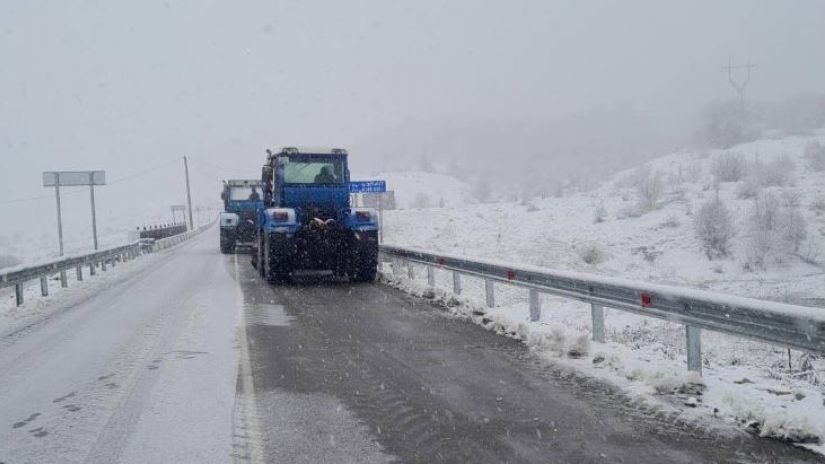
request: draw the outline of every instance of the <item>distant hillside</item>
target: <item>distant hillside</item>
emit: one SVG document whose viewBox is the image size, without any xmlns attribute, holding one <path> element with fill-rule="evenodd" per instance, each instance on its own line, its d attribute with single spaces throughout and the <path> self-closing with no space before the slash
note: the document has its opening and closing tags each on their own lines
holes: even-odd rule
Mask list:
<svg viewBox="0 0 825 464">
<path fill-rule="evenodd" d="M 813 136 L 761 140 L 722 150 L 679 152 L 660 157 L 635 169 L 623 171 L 595 190 L 553 198 L 537 198 L 529 201 L 473 204 L 468 186 L 447 176 L 418 173 L 396 173 L 387 177 L 405 208 L 421 191 L 428 195 L 433 205 L 443 196 L 446 208 L 389 211 L 385 225 L 387 242 L 563 269 L 573 269 L 724 291 L 746 296 L 800 301 L 825 296 L 825 171 L 815 170 L 815 163 L 824 161 L 808 146 L 825 145 L 825 131 Z M 731 234 L 724 254 L 709 251 L 697 230 L 698 218 L 717 197 L 726 210 Z M 710 221 L 711 230 L 718 225 Z"/>
</svg>

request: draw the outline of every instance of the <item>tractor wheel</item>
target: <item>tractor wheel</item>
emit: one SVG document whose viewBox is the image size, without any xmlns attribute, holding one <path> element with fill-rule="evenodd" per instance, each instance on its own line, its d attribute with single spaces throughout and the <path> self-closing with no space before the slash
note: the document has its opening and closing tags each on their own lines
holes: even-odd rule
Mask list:
<svg viewBox="0 0 825 464">
<path fill-rule="evenodd" d="M 377 272 L 377 255 L 369 252 L 363 252 L 356 255 L 350 275 L 351 280 L 355 282 L 372 282 L 375 280 Z"/>
<path fill-rule="evenodd" d="M 234 250 L 234 243 L 223 241 L 221 241 L 220 245 L 220 249 L 222 254 L 229 254 L 233 252 Z"/>
<path fill-rule="evenodd" d="M 266 239 L 263 264 L 264 263 L 266 268 L 265 275 L 266 280 L 271 283 L 282 282 L 288 282 L 290 278 L 290 268 L 281 260 L 279 256 L 273 254 L 270 245 L 269 240 Z"/>
</svg>

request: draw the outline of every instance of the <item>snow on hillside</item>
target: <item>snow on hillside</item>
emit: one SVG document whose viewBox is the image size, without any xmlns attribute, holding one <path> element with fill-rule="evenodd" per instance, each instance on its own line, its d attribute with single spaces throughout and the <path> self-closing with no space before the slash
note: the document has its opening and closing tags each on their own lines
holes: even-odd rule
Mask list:
<svg viewBox="0 0 825 464">
<path fill-rule="evenodd" d="M 780 263 L 772 262 L 757 266 L 749 262 L 749 221 L 755 198 L 741 198 L 747 180 L 719 183 L 719 198 L 729 207 L 736 231 L 730 257 L 709 261 L 695 232 L 693 217 L 702 204 L 716 195 L 712 165 L 725 151 L 675 153 L 652 161 L 641 168 L 621 172 L 597 189 L 560 198 L 536 199 L 519 203 L 452 203 L 471 195 L 466 185 L 445 175 L 428 184 L 420 173 L 397 173 L 388 179 L 388 188 L 394 189 L 402 207 L 410 207 L 410 199 L 423 191 L 432 198 L 454 185 L 461 195 L 444 195 L 446 207 L 387 211 L 385 225 L 385 242 L 559 269 L 569 269 L 720 291 L 750 297 L 801 302 L 825 299 L 825 203 L 825 173 L 810 171 L 803 156 L 805 146 L 816 139 L 825 144 L 824 133 L 814 137 L 800 137 L 760 141 L 735 147 L 727 152 L 736 153 L 749 165 L 755 159 L 767 166 L 784 156 L 791 161 L 793 174 L 788 186 L 762 188 L 780 201 L 786 196 L 793 196 L 806 225 L 806 236 L 797 252 Z M 656 205 L 650 212 L 640 211 L 636 179 L 642 175 L 655 176 L 658 171 L 663 189 Z"/>
<path fill-rule="evenodd" d="M 393 172 L 381 173 L 373 178 L 387 180 L 388 189 L 394 190 L 397 207 L 402 209 L 428 207 L 460 208 L 475 202 L 469 185 L 448 175 L 418 171 L 410 172 Z"/>
<path fill-rule="evenodd" d="M 811 170 L 804 151 L 812 141 L 825 145 L 825 131 L 813 136 L 758 141 L 723 150 L 674 153 L 654 160 L 641 167 L 621 172 L 597 189 L 563 197 L 504 203 L 464 204 L 458 207 L 406 209 L 385 212 L 385 242 L 463 255 L 705 289 L 734 295 L 822 306 L 825 295 L 825 172 Z M 606 344 L 589 344 L 590 308 L 581 303 L 544 294 L 541 321 L 529 322 L 525 290 L 497 284 L 495 309 L 484 309 L 482 282 L 467 276 L 456 313 L 471 318 L 491 330 L 520 339 L 538 353 L 560 364 L 612 382 L 629 393 L 687 420 L 733 424 L 758 434 L 806 443 L 825 454 L 824 362 L 818 357 L 765 344 L 706 331 L 702 334 L 704 375 L 700 380 L 685 371 L 685 333 L 681 325 L 615 310 L 606 310 Z M 734 232 L 727 256 L 709 259 L 693 224 L 702 205 L 717 198 L 728 207 Z M 763 231 L 754 228 L 755 207 L 772 211 L 772 223 L 781 223 L 782 215 L 794 218 L 796 247 L 777 247 L 773 234 L 766 243 Z M 426 286 L 425 273 L 417 272 L 414 282 L 401 275 L 385 274 L 386 279 L 413 294 L 435 296 Z M 452 286 L 447 272 L 436 272 L 436 298 L 455 303 L 455 299 L 442 293 Z M 730 158 L 740 180 L 716 182 Z M 645 185 L 653 186 L 655 202 L 644 201 Z M 403 196 L 405 185 L 387 184 Z M 486 311 L 483 317 L 472 316 L 473 311 Z"/>
</svg>

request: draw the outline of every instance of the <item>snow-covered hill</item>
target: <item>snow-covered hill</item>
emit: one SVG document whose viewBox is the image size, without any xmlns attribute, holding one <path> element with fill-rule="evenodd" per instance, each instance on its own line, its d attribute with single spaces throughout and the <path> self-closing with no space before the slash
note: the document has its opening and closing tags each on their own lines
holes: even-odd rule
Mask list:
<svg viewBox="0 0 825 464">
<path fill-rule="evenodd" d="M 641 167 L 621 172 L 596 190 L 558 198 L 534 199 L 517 203 L 478 203 L 466 200 L 472 197 L 466 184 L 444 175 L 395 173 L 387 178 L 404 208 L 411 206 L 411 199 L 423 192 L 431 198 L 445 197 L 445 207 L 418 208 L 387 212 L 385 227 L 386 242 L 562 269 L 570 269 L 715 290 L 751 297 L 798 301 L 825 298 L 825 172 L 810 170 L 805 154 L 806 145 L 817 141 L 825 145 L 825 132 L 815 136 L 756 141 L 726 150 L 679 152 L 658 158 Z M 805 237 L 798 242 L 798 248 L 757 263 L 754 257 L 753 209 L 768 194 L 780 210 L 786 202 L 793 202 L 804 223 Z M 735 231 L 728 257 L 709 260 L 695 231 L 695 217 L 702 204 L 716 197 L 718 184 L 718 197 L 729 209 Z M 726 157 L 734 157 L 744 170 L 740 182 L 716 182 L 715 174 Z M 643 206 L 639 183 L 658 183 L 655 205 Z M 762 183 L 782 182 L 787 185 L 761 186 L 758 178 L 777 174 Z"/>
</svg>

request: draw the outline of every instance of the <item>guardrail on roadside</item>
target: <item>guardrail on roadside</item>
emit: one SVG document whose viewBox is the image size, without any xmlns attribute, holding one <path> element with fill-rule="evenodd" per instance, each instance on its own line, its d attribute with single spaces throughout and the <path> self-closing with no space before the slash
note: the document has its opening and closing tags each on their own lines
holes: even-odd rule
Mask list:
<svg viewBox="0 0 825 464">
<path fill-rule="evenodd" d="M 61 287 L 68 288 L 67 271 L 75 269 L 77 281 L 83 281 L 83 266 L 89 266 L 89 275 L 95 275 L 98 265 L 102 271 L 107 271 L 107 265 L 114 266 L 117 261 L 126 261 L 140 256 L 139 244 L 136 242 L 110 249 L 62 259 L 0 273 L 0 288 L 14 286 L 17 306 L 22 305 L 24 301 L 23 286 L 28 281 L 39 279 L 42 296 L 48 296 L 49 292 L 48 283 L 48 278 L 52 275 L 59 273 L 60 277 Z"/>
<path fill-rule="evenodd" d="M 201 226 L 194 230 L 186 232 L 154 241 L 150 251 L 158 251 L 167 248 L 184 241 L 212 226 L 215 222 Z"/>
<path fill-rule="evenodd" d="M 456 294 L 461 294 L 461 274 L 472 275 L 483 279 L 487 306 L 495 307 L 494 282 L 502 282 L 528 288 L 529 294 L 530 320 L 538 321 L 541 314 L 539 294 L 545 293 L 578 300 L 591 304 L 592 340 L 604 342 L 604 307 L 612 308 L 683 324 L 686 328 L 687 368 L 701 374 L 701 330 L 705 329 L 820 354 L 825 353 L 825 308 L 806 307 L 689 289 L 573 272 L 551 270 L 537 267 L 513 265 L 485 260 L 475 260 L 453 255 L 427 252 L 414 249 L 380 244 L 379 250 L 384 260 L 392 262 L 393 273 L 401 272 L 401 261 L 406 261 L 408 276 L 414 278 L 413 262 L 426 266 L 428 285 L 435 286 L 434 267 L 453 271 L 453 289 Z"/>
<path fill-rule="evenodd" d="M 26 282 L 40 279 L 41 296 L 49 296 L 48 279 L 51 275 L 59 274 L 62 288 L 67 288 L 68 284 L 67 272 L 75 268 L 77 281 L 82 281 L 84 277 L 83 267 L 88 266 L 90 275 L 95 275 L 98 267 L 103 271 L 107 271 L 107 265 L 114 267 L 116 262 L 124 262 L 139 257 L 144 251 L 149 252 L 167 248 L 186 240 L 208 228 L 215 223 L 210 223 L 192 231 L 187 232 L 155 241 L 147 246 L 146 242 L 140 241 L 109 249 L 61 259 L 26 267 L 19 267 L 6 271 L 0 271 L 0 288 L 15 286 L 16 306 L 24 304 L 24 286 Z"/>
</svg>

